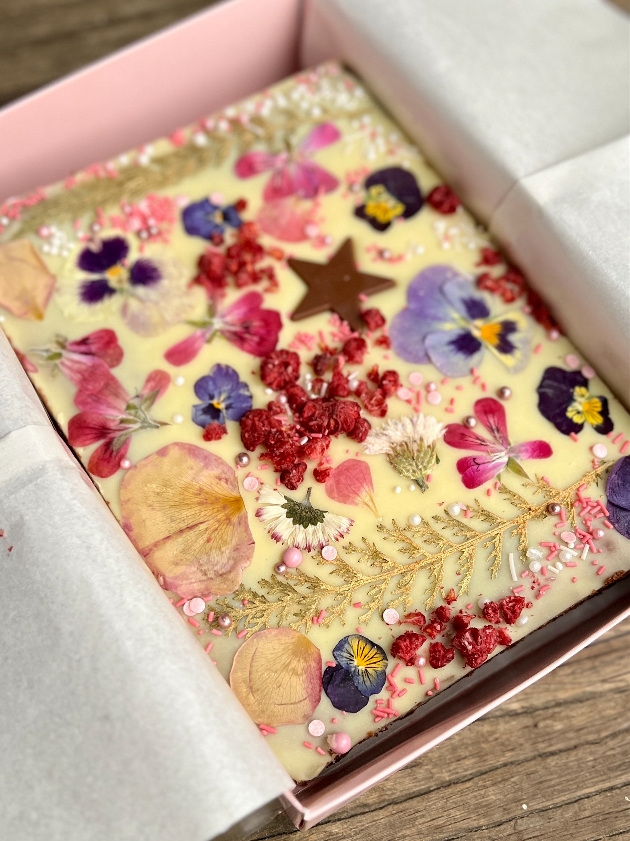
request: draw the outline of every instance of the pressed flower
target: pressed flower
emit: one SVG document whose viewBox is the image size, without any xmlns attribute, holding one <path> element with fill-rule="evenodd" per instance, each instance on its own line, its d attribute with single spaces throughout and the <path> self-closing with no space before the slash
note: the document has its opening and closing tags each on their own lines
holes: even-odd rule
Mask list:
<svg viewBox="0 0 630 841">
<path fill-rule="evenodd" d="M 322 660 L 319 649 L 302 634 L 290 628 L 284 627 L 262 630 L 252 635 L 239 649 L 235 655 L 230 673 L 230 686 L 236 696 L 254 721 L 272 726 L 291 724 L 304 724 L 311 717 L 320 701 L 322 686 L 321 676 Z"/>
<path fill-rule="evenodd" d="M 504 406 L 493 398 L 482 398 L 474 403 L 474 413 L 479 421 L 491 435 L 491 440 L 460 424 L 449 424 L 445 429 L 444 442 L 451 447 L 476 451 L 479 455 L 465 457 L 457 461 L 457 467 L 465 487 L 471 489 L 476 488 L 494 478 L 506 467 L 521 476 L 528 476 L 520 465 L 520 460 L 549 458 L 552 454 L 552 448 L 546 441 L 536 440 L 512 446 L 509 440 Z"/>
<path fill-rule="evenodd" d="M 68 443 L 74 447 L 84 447 L 103 441 L 91 454 L 87 467 L 91 474 L 100 478 L 108 478 L 117 472 L 129 449 L 132 435 L 142 429 L 159 428 L 162 424 L 151 419 L 148 413 L 155 402 L 168 388 L 170 377 L 166 372 L 157 370 L 149 374 L 142 389 L 136 395 L 130 395 L 118 380 L 110 372 L 98 389 L 84 386 L 90 379 L 85 377 L 75 397 L 75 403 L 81 411 L 70 419 L 68 425 Z"/>
<path fill-rule="evenodd" d="M 608 399 L 604 396 L 591 395 L 588 386 L 588 379 L 579 371 L 568 371 L 555 367 L 546 368 L 537 390 L 539 399 L 538 408 L 542 415 L 555 426 L 558 431 L 566 435 L 576 434 L 582 430 L 585 424 L 592 426 L 595 431 L 605 435 L 613 429 L 613 422 L 609 413 Z"/>
<path fill-rule="evenodd" d="M 252 397 L 248 385 L 240 379 L 238 373 L 230 366 L 218 364 L 213 367 L 208 375 L 202 377 L 196 381 L 194 388 L 196 396 L 204 402 L 193 406 L 192 413 L 192 418 L 195 423 L 203 428 L 212 423 L 226 424 L 226 420 L 239 421 L 248 410 L 252 409 Z"/>
<path fill-rule="evenodd" d="M 262 308 L 263 298 L 258 292 L 251 291 L 242 296 L 225 309 L 219 309 L 215 312 L 212 305 L 208 305 L 208 315 L 206 319 L 193 323 L 197 328 L 190 336 L 169 348 L 165 354 L 165 358 L 170 364 L 181 366 L 193 360 L 206 345 L 219 335 L 245 352 L 255 356 L 263 357 L 275 349 L 282 324 L 279 312 Z"/>
<path fill-rule="evenodd" d="M 366 197 L 365 202 L 355 209 L 355 215 L 366 221 L 376 230 L 381 232 L 387 230 L 396 219 L 406 219 L 415 215 L 422 208 L 423 200 L 416 180 L 412 173 L 400 167 L 388 167 L 371 174 L 365 181 Z"/>
<path fill-rule="evenodd" d="M 222 237 L 226 227 L 238 228 L 243 224 L 236 205 L 222 205 L 212 202 L 208 197 L 187 206 L 182 212 L 182 221 L 185 229 L 188 234 L 207 240 L 213 240 L 213 238 Z"/>
<path fill-rule="evenodd" d="M 369 703 L 369 696 L 363 694 L 355 685 L 352 674 L 341 665 L 327 666 L 323 674 L 322 683 L 324 691 L 331 703 L 336 709 L 348 713 L 357 713 Z"/>
<path fill-rule="evenodd" d="M 16 240 L 0 244 L 0 305 L 18 318 L 37 320 L 42 320 L 55 285 L 55 278 L 50 272 L 29 240 Z"/>
<path fill-rule="evenodd" d="M 136 547 L 165 589 L 173 591 L 185 599 L 210 593 L 224 595 L 233 592 L 240 583 L 243 569 L 251 563 L 254 551 L 254 541 L 248 526 L 247 515 L 233 468 L 222 459 L 202 448 L 190 444 L 174 443 L 164 447 L 141 461 L 126 472 L 121 484 L 120 496 L 122 525 Z"/>
<path fill-rule="evenodd" d="M 322 194 L 335 190 L 339 183 L 337 178 L 311 160 L 312 155 L 317 151 L 337 141 L 342 136 L 334 124 L 328 122 L 317 125 L 295 149 L 277 154 L 261 151 L 248 152 L 238 159 L 235 165 L 235 173 L 240 178 L 249 178 L 268 171 L 273 172 L 263 191 L 263 200 L 267 202 L 292 196 L 297 196 L 304 199 L 313 199 Z"/>
<path fill-rule="evenodd" d="M 437 265 L 421 271 L 408 287 L 406 308 L 397 314 L 391 323 L 390 334 L 393 349 L 404 360 L 415 363 L 432 363 L 446 376 L 463 376 L 469 373 L 472 367 L 479 365 L 487 350 L 512 372 L 520 371 L 528 361 L 530 352 L 530 336 L 527 318 L 518 310 L 494 316 L 486 300 L 474 287 L 470 281 L 449 266 Z"/>
<path fill-rule="evenodd" d="M 356 687 L 364 695 L 368 696 L 379 693 L 382 689 L 385 683 L 388 658 L 383 648 L 362 635 L 354 634 L 342 638 L 333 649 L 333 657 L 337 663 L 349 672 Z"/>
<path fill-rule="evenodd" d="M 374 498 L 374 486 L 370 467 L 366 462 L 355 459 L 346 459 L 331 471 L 325 483 L 326 496 L 335 501 L 350 505 L 362 505 L 378 518 L 379 514 Z"/>
<path fill-rule="evenodd" d="M 630 457 L 626 456 L 617 461 L 609 473 L 606 486 L 607 506 L 609 513 L 609 519 L 617 531 L 625 537 L 630 539 Z"/>
<path fill-rule="evenodd" d="M 119 343 L 115 331 L 104 329 L 92 332 L 80 339 L 71 341 L 59 335 L 46 347 L 31 349 L 30 353 L 35 354 L 51 367 L 53 374 L 59 369 L 78 388 L 91 391 L 99 391 L 109 377 L 109 370 L 119 365 L 123 357 L 123 350 Z"/>
<path fill-rule="evenodd" d="M 386 454 L 390 464 L 401 476 L 416 483 L 421 490 L 425 491 L 428 487 L 426 480 L 427 475 L 431 473 L 439 462 L 436 451 L 437 442 L 444 433 L 444 425 L 440 423 L 432 416 L 427 416 L 420 413 L 410 416 L 389 420 L 379 429 L 371 429 L 364 442 L 364 452 L 369 455 Z"/>
<path fill-rule="evenodd" d="M 59 278 L 58 301 L 66 316 L 77 321 L 100 320 L 119 309 L 121 317 L 132 331 L 144 336 L 158 335 L 172 325 L 185 319 L 196 305 L 196 295 L 187 290 L 188 278 L 185 268 L 170 255 L 133 258 L 129 244 L 123 236 L 101 238 L 82 249 L 74 265 Z"/>
<path fill-rule="evenodd" d="M 285 242 L 300 242 L 309 239 L 309 226 L 316 225 L 317 202 L 301 199 L 297 196 L 290 196 L 263 202 L 256 216 L 256 221 L 261 230 L 268 235 Z"/>
<path fill-rule="evenodd" d="M 263 483 L 257 500 L 260 505 L 256 512 L 256 516 L 265 526 L 268 532 L 276 542 L 286 544 L 309 552 L 320 549 L 331 542 L 340 540 L 348 533 L 354 520 L 315 508 L 310 501 L 311 491 L 309 487 L 304 502 L 297 502 Z"/>
</svg>

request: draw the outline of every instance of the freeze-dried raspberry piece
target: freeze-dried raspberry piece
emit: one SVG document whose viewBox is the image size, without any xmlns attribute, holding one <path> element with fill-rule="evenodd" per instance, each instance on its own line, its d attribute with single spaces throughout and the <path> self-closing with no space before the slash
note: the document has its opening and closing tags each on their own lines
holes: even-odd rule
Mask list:
<svg viewBox="0 0 630 841">
<path fill-rule="evenodd" d="M 425 625 L 424 629 L 423 629 L 426 634 L 433 639 L 434 639 L 440 634 L 444 631 L 444 624 L 438 620 L 433 620 Z"/>
<path fill-rule="evenodd" d="M 323 376 L 330 367 L 335 357 L 328 353 L 322 353 L 314 356 L 310 364 L 312 366 L 314 373 L 318 376 Z"/>
<path fill-rule="evenodd" d="M 507 596 L 499 601 L 499 608 L 504 619 L 507 624 L 514 624 L 522 612 L 525 606 L 525 598 L 518 596 Z"/>
<path fill-rule="evenodd" d="M 324 434 L 328 432 L 328 427 L 331 415 L 331 410 L 330 403 L 321 398 L 316 398 L 309 401 L 302 410 L 299 416 L 300 425 L 308 432 L 318 434 Z"/>
<path fill-rule="evenodd" d="M 455 652 L 453 648 L 448 649 L 441 642 L 434 642 L 429 644 L 429 663 L 433 669 L 443 668 L 454 659 Z"/>
<path fill-rule="evenodd" d="M 414 611 L 409 613 L 405 615 L 402 621 L 403 624 L 411 624 L 421 628 L 425 627 L 426 621 L 426 617 L 422 612 L 418 611 Z"/>
<path fill-rule="evenodd" d="M 453 628 L 457 631 L 466 630 L 474 617 L 473 615 L 464 613 L 459 613 L 454 616 L 452 622 Z"/>
<path fill-rule="evenodd" d="M 265 443 L 270 432 L 276 429 L 280 429 L 282 425 L 280 421 L 274 417 L 265 409 L 252 409 L 245 413 L 240 421 L 241 440 L 246 449 L 250 451 L 255 451 L 256 447 Z"/>
<path fill-rule="evenodd" d="M 227 429 L 225 425 L 216 422 L 212 422 L 205 427 L 202 434 L 203 440 L 208 442 L 220 440 L 227 433 Z"/>
<path fill-rule="evenodd" d="M 401 383 L 399 375 L 395 370 L 386 370 L 381 376 L 379 384 L 379 388 L 385 393 L 386 397 L 390 397 L 394 395 L 401 386 Z"/>
<path fill-rule="evenodd" d="M 387 349 L 391 348 L 391 341 L 389 336 L 385 334 L 382 334 L 375 340 L 374 345 L 378 347 L 383 347 L 381 348 Z"/>
<path fill-rule="evenodd" d="M 497 603 L 492 601 L 487 601 L 489 602 L 484 603 L 482 610 L 482 614 L 485 620 L 492 623 L 497 623 L 501 621 L 500 618 L 499 607 Z"/>
<path fill-rule="evenodd" d="M 391 652 L 392 656 L 401 660 L 408 666 L 412 666 L 419 650 L 426 640 L 426 637 L 413 631 L 406 631 L 395 639 L 391 647 Z"/>
<path fill-rule="evenodd" d="M 305 444 L 303 445 L 302 450 L 305 458 L 314 461 L 319 461 L 326 453 L 330 445 L 331 441 L 330 437 L 326 436 L 321 436 L 323 437 L 310 440 Z"/>
<path fill-rule="evenodd" d="M 296 463 L 291 467 L 285 470 L 280 473 L 280 481 L 290 490 L 296 490 L 303 480 L 307 467 L 307 463 L 302 461 Z"/>
<path fill-rule="evenodd" d="M 367 374 L 367 379 L 373 383 L 378 385 L 380 381 L 380 374 L 378 365 L 374 364 Z"/>
<path fill-rule="evenodd" d="M 388 408 L 385 394 L 379 387 L 363 396 L 363 404 L 365 409 L 372 415 L 378 417 L 383 417 L 387 414 Z"/>
<path fill-rule="evenodd" d="M 497 630 L 497 639 L 498 645 L 507 646 L 511 645 L 512 641 L 507 629 L 501 628 Z"/>
<path fill-rule="evenodd" d="M 450 605 L 456 601 L 457 601 L 458 597 L 454 589 L 455 588 L 451 588 L 445 596 L 444 598 L 448 605 Z"/>
<path fill-rule="evenodd" d="M 360 337 L 352 337 L 345 342 L 342 348 L 342 352 L 347 362 L 351 364 L 359 364 L 363 362 L 363 359 L 368 349 L 366 341 Z"/>
<path fill-rule="evenodd" d="M 292 411 L 296 413 L 299 413 L 310 399 L 306 391 L 299 384 L 293 384 L 286 389 L 287 402 Z"/>
<path fill-rule="evenodd" d="M 261 454 L 260 458 L 266 460 L 271 461 L 276 472 L 286 470 L 292 467 L 298 459 L 300 455 L 300 448 L 299 441 L 292 433 L 282 430 L 274 430 L 269 433 L 266 442 L 268 451 Z"/>
<path fill-rule="evenodd" d="M 347 397 L 350 393 L 349 383 L 347 378 L 340 370 L 335 370 L 332 376 L 331 382 L 329 383 L 327 391 L 327 396 L 334 397 Z"/>
<path fill-rule="evenodd" d="M 436 187 L 427 195 L 427 202 L 438 212 L 445 215 L 453 214 L 457 210 L 461 203 L 458 197 L 448 185 L 444 184 Z"/>
<path fill-rule="evenodd" d="M 485 661 L 495 648 L 498 642 L 498 635 L 496 629 L 489 625 L 480 629 L 476 628 L 469 628 L 464 631 L 459 631 L 452 640 L 452 646 L 460 651 L 464 656 L 466 661 L 466 665 L 475 668 Z"/>
<path fill-rule="evenodd" d="M 272 352 L 263 358 L 261 362 L 261 378 L 267 387 L 271 388 L 276 391 L 280 391 L 287 388 L 298 380 L 300 369 L 300 360 L 298 354 L 292 351 L 284 350 L 279 350 Z"/>
<path fill-rule="evenodd" d="M 504 259 L 500 253 L 489 247 L 481 247 L 481 257 L 477 264 L 478 265 L 492 266 L 504 262 Z"/>
<path fill-rule="evenodd" d="M 331 475 L 332 471 L 332 467 L 318 467 L 313 469 L 313 475 L 315 479 L 318 483 L 325 483 Z"/>
<path fill-rule="evenodd" d="M 359 417 L 351 431 L 347 433 L 349 438 L 359 443 L 364 442 L 368 435 L 371 428 L 371 425 L 367 419 Z"/>
<path fill-rule="evenodd" d="M 360 418 L 360 408 L 358 404 L 351 400 L 345 401 L 337 400 L 333 402 L 332 410 L 332 414 L 339 422 L 341 431 L 347 434 L 352 431 L 355 425 Z"/>
<path fill-rule="evenodd" d="M 376 308 L 371 308 L 361 312 L 361 316 L 367 327 L 371 331 L 379 329 L 385 325 L 386 320 L 382 313 Z"/>
<path fill-rule="evenodd" d="M 440 606 L 434 610 L 432 616 L 432 620 L 437 620 L 442 623 L 447 623 L 451 616 L 451 609 L 446 606 Z"/>
</svg>

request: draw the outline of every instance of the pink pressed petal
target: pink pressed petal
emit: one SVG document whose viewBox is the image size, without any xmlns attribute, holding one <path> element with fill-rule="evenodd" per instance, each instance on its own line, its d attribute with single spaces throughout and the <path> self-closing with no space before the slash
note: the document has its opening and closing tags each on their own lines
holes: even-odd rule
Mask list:
<svg viewBox="0 0 630 841">
<path fill-rule="evenodd" d="M 233 324 L 237 324 L 248 318 L 252 310 L 256 310 L 260 308 L 263 302 L 263 296 L 254 290 L 243 295 L 220 313 L 219 314 L 221 321 Z"/>
<path fill-rule="evenodd" d="M 82 411 L 93 412 L 118 418 L 123 416 L 130 397 L 119 381 L 110 373 L 104 384 L 96 393 L 83 389 L 77 391 L 74 400 L 76 406 Z"/>
<path fill-rule="evenodd" d="M 339 183 L 338 179 L 321 167 L 310 161 L 305 161 L 295 164 L 292 168 L 292 174 L 295 194 L 304 199 L 312 199 L 323 193 L 332 192 L 338 187 Z"/>
<path fill-rule="evenodd" d="M 546 442 L 542 440 L 535 440 L 510 447 L 509 454 L 518 460 L 537 459 L 542 459 L 549 458 L 553 453 L 551 446 Z"/>
<path fill-rule="evenodd" d="M 89 392 L 97 392 L 104 386 L 109 376 L 109 368 L 101 359 L 91 356 L 81 354 L 65 352 L 58 364 L 60 369 L 69 380 L 79 389 Z"/>
<path fill-rule="evenodd" d="M 312 221 L 313 213 L 313 204 L 304 205 L 299 203 L 292 197 L 263 202 L 255 220 L 263 232 L 284 242 L 301 242 L 307 239 L 306 227 Z"/>
<path fill-rule="evenodd" d="M 196 331 L 185 339 L 169 348 L 164 355 L 165 360 L 175 366 L 181 366 L 187 364 L 197 357 L 197 356 L 206 343 L 211 332 L 211 328 L 203 328 Z"/>
<path fill-rule="evenodd" d="M 121 463 L 128 451 L 131 441 L 129 436 L 120 447 L 116 447 L 114 438 L 108 439 L 93 452 L 89 460 L 87 468 L 90 473 L 99 478 L 108 478 L 116 473 L 120 468 Z"/>
<path fill-rule="evenodd" d="M 342 136 L 339 130 L 333 123 L 327 122 L 318 125 L 309 133 L 299 146 L 299 151 L 308 155 L 337 141 Z"/>
<path fill-rule="evenodd" d="M 154 370 L 148 374 L 144 384 L 140 392 L 140 397 L 144 397 L 157 391 L 156 400 L 160 398 L 165 393 L 169 386 L 171 381 L 171 377 L 167 372 L 160 370 Z"/>
<path fill-rule="evenodd" d="M 502 404 L 494 398 L 483 398 L 476 401 L 474 405 L 474 412 L 478 419 L 483 425 L 503 448 L 509 447 L 509 442 L 505 410 Z"/>
<path fill-rule="evenodd" d="M 495 457 L 487 458 L 476 456 L 465 457 L 457 461 L 457 469 L 461 476 L 464 486 L 468 489 L 473 489 L 478 487 L 497 476 L 505 467 L 508 461 L 507 455 L 500 457 Z"/>
<path fill-rule="evenodd" d="M 290 166 L 290 164 L 285 164 L 275 169 L 270 179 L 267 183 L 263 191 L 263 198 L 265 202 L 286 198 L 296 193 L 296 189 Z"/>
<path fill-rule="evenodd" d="M 92 412 L 82 412 L 70 418 L 68 425 L 68 441 L 71 446 L 81 447 L 90 445 L 109 437 L 114 437 L 119 431 L 124 431 L 124 427 L 120 427 L 117 419 L 108 417 Z"/>
<path fill-rule="evenodd" d="M 450 424 L 446 426 L 444 437 L 445 444 L 455 448 L 484 452 L 500 452 L 505 448 L 500 448 L 495 444 L 487 439 L 461 424 Z"/>
<path fill-rule="evenodd" d="M 101 360 L 110 368 L 116 367 L 123 360 L 123 350 L 119 343 L 115 332 L 110 329 L 101 329 L 91 333 L 79 340 L 71 341 L 66 344 L 66 350 L 70 352 L 87 356 L 97 357 Z"/>
<path fill-rule="evenodd" d="M 261 151 L 253 151 L 245 154 L 235 163 L 235 174 L 240 178 L 245 179 L 261 173 L 273 168 L 275 164 L 277 156 Z"/>
<path fill-rule="evenodd" d="M 249 317 L 245 319 L 238 325 L 225 325 L 220 331 L 223 337 L 240 349 L 255 356 L 263 357 L 275 349 L 282 324 L 280 315 L 276 310 L 257 309 L 250 312 Z"/>
</svg>

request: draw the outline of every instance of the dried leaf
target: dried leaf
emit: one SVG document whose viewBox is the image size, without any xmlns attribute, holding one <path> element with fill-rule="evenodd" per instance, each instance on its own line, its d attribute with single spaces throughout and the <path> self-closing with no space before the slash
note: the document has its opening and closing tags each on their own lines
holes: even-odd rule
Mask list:
<svg viewBox="0 0 630 841">
<path fill-rule="evenodd" d="M 55 284 L 55 278 L 49 271 L 37 252 L 28 240 L 18 240 L 0 245 L 0 305 L 19 318 L 35 320 L 42 320 Z"/>
<path fill-rule="evenodd" d="M 325 492 L 330 499 L 347 505 L 362 505 L 372 512 L 377 518 L 379 514 L 373 497 L 374 487 L 370 468 L 367 463 L 356 459 L 348 459 L 334 468 L 325 484 Z"/>
<path fill-rule="evenodd" d="M 216 455 L 193 445 L 174 442 L 141 461 L 129 470 L 122 481 L 120 494 L 123 527 L 162 585 L 186 598 L 211 593 L 223 595 L 233 592 L 240 583 L 243 569 L 252 562 L 254 543 L 233 468 Z"/>
<path fill-rule="evenodd" d="M 290 628 L 275 628 L 258 632 L 248 639 L 236 653 L 230 674 L 230 686 L 254 722 L 275 726 L 287 724 L 299 724 L 307 722 L 320 701 L 322 686 L 322 661 L 319 649 L 302 634 Z"/>
</svg>

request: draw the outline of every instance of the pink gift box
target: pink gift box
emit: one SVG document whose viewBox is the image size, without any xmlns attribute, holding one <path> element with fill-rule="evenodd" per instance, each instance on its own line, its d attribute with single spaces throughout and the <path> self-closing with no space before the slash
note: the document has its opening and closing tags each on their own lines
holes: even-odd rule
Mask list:
<svg viewBox="0 0 630 841">
<path fill-rule="evenodd" d="M 299 0 L 231 0 L 140 42 L 12 104 L 0 112 L 0 201 L 61 179 L 77 169 L 148 142 L 284 78 L 299 69 L 301 41 L 305 9 Z M 630 614 L 630 577 L 625 578 L 491 660 L 376 737 L 366 741 L 315 779 L 284 794 L 284 807 L 297 827 L 309 828 L 390 774 L 540 678 Z M 309 26 L 307 51 L 309 63 L 334 58 L 323 27 Z"/>
</svg>

